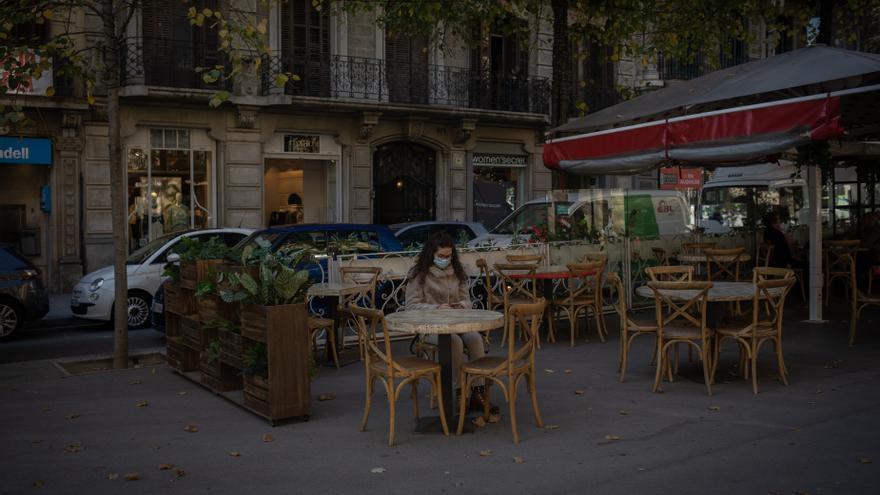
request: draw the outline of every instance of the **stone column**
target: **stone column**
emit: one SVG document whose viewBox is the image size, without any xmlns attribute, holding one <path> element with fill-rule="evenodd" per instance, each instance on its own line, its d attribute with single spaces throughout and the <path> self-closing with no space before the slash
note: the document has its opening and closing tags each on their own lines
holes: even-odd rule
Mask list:
<svg viewBox="0 0 880 495">
<path fill-rule="evenodd" d="M 452 150 L 449 154 L 450 182 L 449 180 L 451 202 L 449 214 L 452 220 L 461 221 L 465 221 L 467 216 L 468 206 L 467 198 L 468 178 L 466 167 L 466 154 L 465 150 Z"/>
<path fill-rule="evenodd" d="M 82 153 L 84 149 L 81 114 L 74 112 L 65 112 L 62 117 L 61 136 L 55 141 L 55 147 L 59 157 L 55 172 L 55 185 L 56 189 L 53 193 L 53 214 L 55 218 L 53 235 L 58 267 L 55 271 L 58 275 L 52 282 L 52 290 L 64 293 L 70 291 L 72 287 L 83 275 L 83 263 L 81 249 L 81 235 L 80 214 L 81 202 L 79 182 Z M 49 262 L 55 264 L 54 260 Z"/>
<path fill-rule="evenodd" d="M 265 219 L 263 215 L 263 183 L 264 169 L 262 158 L 261 132 L 256 127 L 256 109 L 251 107 L 239 107 L 236 116 L 236 128 L 227 129 L 226 140 L 224 144 L 223 163 L 220 168 L 224 174 L 223 189 L 223 212 L 219 215 L 221 221 L 219 226 L 230 227 L 259 228 L 265 225 Z"/>
</svg>

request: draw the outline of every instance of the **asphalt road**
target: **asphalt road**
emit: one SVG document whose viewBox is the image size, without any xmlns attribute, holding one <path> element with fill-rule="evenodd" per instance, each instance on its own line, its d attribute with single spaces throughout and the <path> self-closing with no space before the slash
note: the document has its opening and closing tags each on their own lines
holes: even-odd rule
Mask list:
<svg viewBox="0 0 880 495">
<path fill-rule="evenodd" d="M 10 340 L 0 343 L 0 364 L 88 355 L 104 355 L 111 354 L 113 349 L 113 328 L 105 324 L 96 324 L 82 320 L 64 319 L 51 319 L 29 324 Z M 164 333 L 149 328 L 129 331 L 129 341 L 130 351 L 164 346 Z"/>
</svg>

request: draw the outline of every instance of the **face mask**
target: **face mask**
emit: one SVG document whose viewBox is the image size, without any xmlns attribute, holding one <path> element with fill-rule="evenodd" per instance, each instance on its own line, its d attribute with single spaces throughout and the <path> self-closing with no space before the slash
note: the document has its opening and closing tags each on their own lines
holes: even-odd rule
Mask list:
<svg viewBox="0 0 880 495">
<path fill-rule="evenodd" d="M 433 261 L 435 266 L 440 269 L 444 269 L 448 267 L 450 263 L 450 259 L 435 257 Z"/>
</svg>

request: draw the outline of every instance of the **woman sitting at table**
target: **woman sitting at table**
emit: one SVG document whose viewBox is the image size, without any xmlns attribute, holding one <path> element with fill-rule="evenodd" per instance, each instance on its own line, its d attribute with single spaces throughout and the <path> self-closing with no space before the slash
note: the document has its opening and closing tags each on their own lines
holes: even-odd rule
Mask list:
<svg viewBox="0 0 880 495">
<path fill-rule="evenodd" d="M 468 288 L 468 278 L 458 258 L 454 239 L 444 230 L 433 235 L 425 242 L 421 252 L 416 259 L 415 265 L 408 274 L 405 301 L 405 310 L 432 309 L 472 309 Z M 471 332 L 458 335 L 451 335 L 453 375 L 456 380 L 464 357 L 464 346 L 466 345 L 470 359 L 476 359 L 485 355 L 484 341 L 480 332 Z M 483 387 L 474 387 L 471 402 L 472 407 L 479 406 L 482 411 L 483 395 Z M 430 335 L 425 338 L 428 343 L 437 344 L 437 335 Z"/>
<path fill-rule="evenodd" d="M 779 216 L 776 212 L 769 212 L 763 217 L 764 228 L 764 241 L 772 245 L 773 249 L 772 258 L 770 263 L 772 267 L 803 269 L 807 268 L 806 262 L 796 257 L 794 253 L 793 243 L 787 233 L 782 231 Z"/>
</svg>

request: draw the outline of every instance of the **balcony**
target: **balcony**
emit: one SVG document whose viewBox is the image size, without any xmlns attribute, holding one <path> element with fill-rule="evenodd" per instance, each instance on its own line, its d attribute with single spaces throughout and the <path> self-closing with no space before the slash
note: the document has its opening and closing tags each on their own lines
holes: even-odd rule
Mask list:
<svg viewBox="0 0 880 495">
<path fill-rule="evenodd" d="M 574 92 L 570 97 L 569 116 L 572 117 L 593 113 L 616 104 L 623 100 L 618 91 L 614 88 L 588 85 L 587 87 L 579 91 Z"/>
<path fill-rule="evenodd" d="M 550 84 L 547 78 L 519 78 L 511 76 L 503 77 L 472 69 L 441 65 L 387 64 L 381 59 L 341 56 L 323 56 L 318 58 L 274 56 L 264 62 L 263 94 L 283 93 L 288 95 L 327 98 L 338 100 L 357 100 L 395 104 L 422 105 L 542 114 L 549 113 Z M 288 72 L 297 76 L 286 83 L 283 88 L 274 85 L 273 74 Z"/>
<path fill-rule="evenodd" d="M 195 71 L 200 67 L 213 67 L 223 63 L 223 54 L 217 49 L 187 40 L 175 40 L 163 38 L 137 38 L 127 42 L 121 57 L 122 63 L 122 85 L 140 85 L 178 88 L 215 90 L 227 86 L 222 79 L 209 84 L 203 81 L 202 74 Z"/>
<path fill-rule="evenodd" d="M 666 80 L 687 80 L 702 76 L 716 70 L 730 67 L 751 61 L 745 49 L 735 49 L 730 53 L 726 53 L 722 52 L 718 58 L 717 63 L 710 63 L 705 55 L 699 53 L 691 60 L 684 61 L 674 57 L 665 57 L 662 53 L 658 55 L 657 64 L 659 74 L 661 79 Z"/>
</svg>

